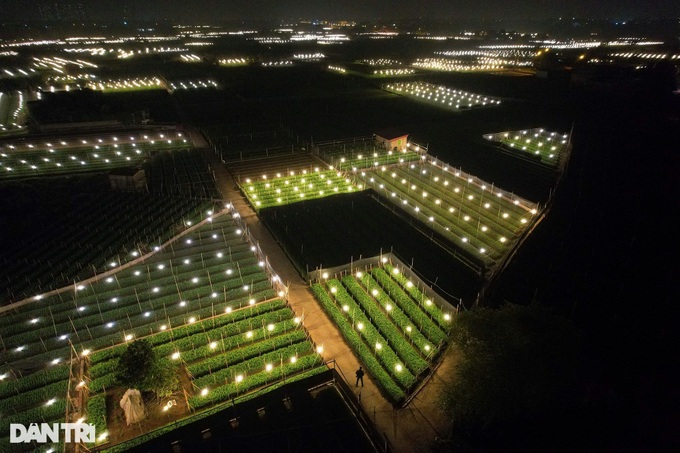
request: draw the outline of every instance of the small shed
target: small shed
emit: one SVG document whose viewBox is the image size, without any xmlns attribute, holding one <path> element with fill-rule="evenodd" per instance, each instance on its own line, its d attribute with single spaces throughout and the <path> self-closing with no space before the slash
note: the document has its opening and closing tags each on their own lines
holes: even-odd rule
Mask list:
<svg viewBox="0 0 680 453">
<path fill-rule="evenodd" d="M 146 187 L 146 181 L 145 172 L 143 169 L 135 168 L 122 168 L 114 170 L 109 173 L 109 180 L 112 190 L 131 191 L 143 191 Z"/>
<path fill-rule="evenodd" d="M 389 150 L 393 150 L 395 149 L 399 150 L 407 146 L 408 140 L 408 136 L 409 134 L 395 128 L 389 128 L 378 131 L 374 134 L 377 142 L 383 145 L 385 149 Z"/>
</svg>

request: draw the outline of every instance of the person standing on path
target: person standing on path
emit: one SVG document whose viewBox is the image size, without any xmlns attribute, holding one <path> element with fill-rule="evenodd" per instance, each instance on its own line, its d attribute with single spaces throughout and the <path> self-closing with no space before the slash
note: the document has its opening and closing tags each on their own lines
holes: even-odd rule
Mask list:
<svg viewBox="0 0 680 453">
<path fill-rule="evenodd" d="M 363 380 L 364 372 L 361 366 L 358 369 L 355 374 L 356 376 L 356 382 L 355 386 L 356 388 L 359 384 L 360 381 L 361 383 L 362 388 L 364 385 Z"/>
</svg>

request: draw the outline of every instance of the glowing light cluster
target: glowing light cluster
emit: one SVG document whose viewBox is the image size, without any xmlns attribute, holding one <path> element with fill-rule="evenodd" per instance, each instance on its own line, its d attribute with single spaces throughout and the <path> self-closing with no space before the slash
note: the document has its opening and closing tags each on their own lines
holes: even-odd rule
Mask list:
<svg viewBox="0 0 680 453">
<path fill-rule="evenodd" d="M 372 74 L 379 76 L 394 76 L 411 75 L 415 73 L 415 69 L 403 68 L 397 69 L 386 69 L 374 70 Z"/>
<path fill-rule="evenodd" d="M 237 66 L 244 65 L 248 63 L 248 60 L 245 58 L 223 58 L 218 61 L 219 64 L 223 66 Z"/>
<path fill-rule="evenodd" d="M 559 164 L 560 158 L 569 145 L 569 135 L 557 132 L 551 132 L 541 128 L 512 131 L 508 131 L 484 135 L 484 139 L 500 143 L 503 147 L 503 149 L 519 155 L 525 154 L 540 159 L 540 163 L 548 166 L 555 167 Z"/>
<path fill-rule="evenodd" d="M 329 65 L 327 68 L 332 71 L 338 72 L 341 73 L 346 73 L 347 71 L 345 68 L 337 66 Z"/>
<path fill-rule="evenodd" d="M 169 86 L 171 90 L 194 89 L 217 88 L 219 87 L 218 83 L 211 79 L 206 79 L 204 80 L 198 79 L 196 80 L 191 80 L 175 81 L 169 82 Z"/>
<path fill-rule="evenodd" d="M 146 78 L 124 79 L 112 79 L 104 81 L 94 82 L 87 83 L 87 87 L 94 90 L 107 91 L 125 91 L 163 88 L 163 82 L 157 77 L 144 77 Z"/>
<path fill-rule="evenodd" d="M 379 58 L 377 59 L 366 59 L 356 60 L 355 63 L 368 65 L 371 66 L 398 66 L 402 65 L 402 62 L 398 60 L 383 58 Z"/>
<path fill-rule="evenodd" d="M 405 82 L 399 83 L 389 84 L 385 86 L 387 90 L 433 103 L 439 106 L 455 110 L 479 106 L 488 106 L 499 105 L 501 101 L 492 97 L 468 92 L 451 88 L 441 85 L 436 85 L 424 82 Z"/>
<path fill-rule="evenodd" d="M 283 205 L 306 200 L 320 198 L 339 193 L 347 193 L 357 190 L 353 183 L 339 172 L 317 168 L 314 172 L 299 172 L 291 171 L 287 174 L 280 173 L 271 177 L 264 175 L 256 180 L 247 179 L 240 184 L 242 189 L 256 210 L 271 206 Z"/>
</svg>

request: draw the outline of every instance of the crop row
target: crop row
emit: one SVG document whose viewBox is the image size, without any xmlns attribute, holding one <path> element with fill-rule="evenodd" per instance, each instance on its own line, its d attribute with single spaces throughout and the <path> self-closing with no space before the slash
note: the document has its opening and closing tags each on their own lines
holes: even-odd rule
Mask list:
<svg viewBox="0 0 680 453">
<path fill-rule="evenodd" d="M 395 267 L 390 264 L 385 264 L 384 267 L 389 275 L 408 293 L 410 297 L 420 305 L 421 309 L 425 310 L 438 325 L 445 330 L 450 329 L 450 322 L 446 320 L 442 308 L 438 306 L 423 292 L 415 285 Z"/>
<path fill-rule="evenodd" d="M 141 314 L 121 320 L 119 330 L 107 334 L 102 332 L 100 336 L 93 335 L 94 329 L 86 329 L 81 332 L 76 331 L 77 340 L 73 345 L 84 350 L 98 349 L 116 345 L 137 337 L 164 330 L 163 326 L 174 325 L 192 324 L 202 318 L 206 318 L 225 311 L 249 304 L 251 299 L 265 300 L 269 298 L 274 297 L 275 293 L 269 282 L 265 281 L 254 285 L 250 296 L 231 301 L 216 303 L 197 309 L 193 309 L 190 313 L 177 315 L 172 317 L 155 319 Z M 31 360 L 38 362 L 42 361 L 54 363 L 68 356 L 70 348 L 65 343 L 64 346 L 41 353 L 34 351 L 31 355 Z M 22 353 L 29 349 L 36 349 L 40 346 L 35 343 L 30 348 L 22 349 Z M 82 338 L 81 334 L 90 338 Z M 15 354 L 16 349 L 10 353 Z M 157 327 L 151 327 L 155 323 Z"/>
<path fill-rule="evenodd" d="M 401 359 L 394 349 L 396 345 L 401 339 L 397 336 L 387 339 L 382 336 L 370 318 L 365 314 L 338 280 L 332 279 L 326 283 L 337 304 L 340 306 L 366 343 L 366 344 L 375 348 L 375 354 L 385 369 L 391 372 L 395 380 L 406 390 L 415 383 L 416 378 L 408 365 L 405 369 Z M 410 363 L 412 369 L 419 369 L 418 364 Z"/>
<path fill-rule="evenodd" d="M 369 348 L 329 295 L 321 284 L 315 283 L 311 288 L 316 298 L 341 332 L 343 336 L 371 375 L 376 379 L 379 387 L 383 392 L 387 398 L 395 404 L 399 403 L 405 399 L 406 394 L 402 388 L 396 383 L 391 374 L 386 371 L 375 356 L 374 347 Z"/>
<path fill-rule="evenodd" d="M 8 371 L 5 366 L 0 373 L 5 378 L 0 381 L 0 399 L 9 398 L 15 395 L 19 395 L 40 387 L 49 385 L 59 381 L 68 379 L 69 375 L 69 367 L 64 365 L 58 366 L 46 369 L 11 380 L 6 380 Z"/>
<path fill-rule="evenodd" d="M 90 395 L 87 401 L 87 422 L 95 425 L 95 439 L 99 439 L 99 437 L 107 431 L 106 394 Z"/>
<path fill-rule="evenodd" d="M 199 321 L 194 324 L 187 325 L 160 332 L 146 338 L 154 346 L 185 338 L 189 338 L 194 335 L 205 332 L 217 327 L 227 326 L 233 324 L 237 325 L 244 320 L 251 318 L 256 319 L 260 314 L 265 315 L 272 312 L 277 312 L 285 307 L 285 301 L 278 299 L 232 311 L 208 320 Z M 94 352 L 90 355 L 90 360 L 93 365 L 119 356 L 127 349 L 127 344 L 122 344 L 117 346 Z"/>
<path fill-rule="evenodd" d="M 94 146 L 130 146 L 135 142 L 138 146 L 153 145 L 169 139 L 175 143 L 179 143 L 186 144 L 184 133 L 180 132 L 175 133 L 164 131 L 145 131 L 139 132 L 129 132 L 124 136 L 118 133 L 89 135 L 82 135 L 70 138 L 54 139 L 27 141 L 29 140 L 13 141 L 8 141 L 0 145 L 0 150 L 7 154 L 12 153 L 20 153 L 25 151 L 38 150 L 73 151 L 87 149 L 91 148 L 95 150 Z"/>
<path fill-rule="evenodd" d="M 399 329 L 395 338 L 402 338 L 407 337 L 413 345 L 424 356 L 430 355 L 435 349 L 430 342 L 411 321 L 391 298 L 388 294 L 381 290 L 370 278 L 370 276 L 362 274 L 358 279 L 362 282 L 363 286 L 358 283 L 354 276 L 347 276 L 343 277 L 343 283 L 352 293 L 357 300 L 366 301 L 361 304 L 370 307 L 369 316 L 377 322 L 378 317 L 378 313 L 383 313 L 372 300 L 377 301 L 379 305 L 391 319 L 393 323 L 397 325 Z M 370 299 L 372 295 L 373 300 Z"/>
<path fill-rule="evenodd" d="M 68 309 L 53 313 L 49 318 L 45 316 L 21 320 L 4 328 L 3 337 L 8 347 L 16 346 L 30 340 L 31 337 L 36 340 L 41 337 L 51 338 L 58 331 L 83 328 L 93 329 L 105 324 L 109 321 L 114 321 L 133 314 L 142 314 L 145 310 L 142 305 L 156 308 L 163 307 L 166 317 L 187 310 L 180 310 L 179 299 L 208 298 L 217 303 L 243 293 L 243 282 L 260 282 L 267 279 L 266 274 L 256 265 L 244 270 L 245 280 L 237 277 L 224 277 L 223 266 L 216 267 L 208 280 L 202 275 L 204 283 L 199 286 L 188 278 L 184 279 L 181 284 L 171 276 L 165 279 L 151 282 L 152 286 L 144 283 L 138 287 L 129 287 L 132 291 L 127 291 L 127 298 L 116 290 L 97 293 L 96 303 L 82 304 L 78 303 Z M 170 295 L 156 296 L 169 288 L 173 291 Z M 26 331 L 26 326 L 35 326 L 31 331 Z M 41 323 L 45 327 L 38 327 Z"/>
<path fill-rule="evenodd" d="M 274 334 L 280 334 L 295 328 L 296 324 L 292 319 L 292 312 L 288 309 L 284 308 L 276 311 L 253 316 L 240 321 L 236 321 L 182 338 L 175 337 L 170 341 L 163 343 L 154 342 L 154 350 L 157 355 L 170 357 L 174 352 L 179 352 L 184 361 L 189 362 L 212 355 L 218 352 L 228 350 L 263 339 Z M 94 364 L 89 368 L 90 376 L 95 378 L 115 371 L 118 361 L 116 355 L 112 359 Z M 253 328 L 253 325 L 263 324 L 262 328 Z M 116 352 L 120 352 L 122 348 L 115 347 Z"/>
<path fill-rule="evenodd" d="M 0 413 L 6 415 L 10 413 L 17 413 L 23 410 L 46 403 L 52 398 L 61 398 L 66 395 L 68 384 L 68 380 L 62 380 L 30 391 L 26 391 L 20 394 L 0 400 Z"/>
<path fill-rule="evenodd" d="M 429 102 L 443 107 L 454 108 L 456 109 L 500 104 L 500 100 L 484 95 L 467 92 L 442 85 L 437 85 L 425 82 L 405 82 L 401 83 L 395 83 L 386 85 L 386 89 L 417 100 Z"/>
<path fill-rule="evenodd" d="M 11 423 L 22 424 L 27 426 L 33 423 L 49 422 L 64 417 L 66 406 L 65 393 L 49 404 L 45 404 L 11 415 L 5 416 L 0 419 L 0 437 L 7 436 Z"/>
<path fill-rule="evenodd" d="M 408 170 L 396 169 L 391 174 L 391 178 L 377 172 L 364 174 L 363 179 L 381 194 L 411 215 L 417 218 L 422 216 L 424 222 L 437 228 L 440 233 L 462 248 L 474 248 L 482 255 L 497 261 L 510 244 L 509 239 L 515 238 L 528 224 L 532 214 L 504 198 L 495 196 L 490 191 L 468 184 L 455 184 L 451 190 L 443 186 L 449 181 L 438 184 L 439 178 L 427 179 L 417 172 L 412 173 Z"/>
<path fill-rule="evenodd" d="M 232 365 L 223 366 L 215 371 L 193 379 L 192 383 L 196 388 L 200 389 L 211 386 L 217 386 L 240 380 L 239 376 L 245 377 L 247 375 L 256 373 L 267 369 L 269 364 L 272 369 L 285 363 L 294 363 L 301 357 L 312 353 L 318 360 L 319 357 L 313 349 L 311 344 L 306 340 L 275 349 L 263 350 L 262 354 L 258 355 L 251 355 L 247 359 L 236 362 Z"/>
<path fill-rule="evenodd" d="M 440 215 L 454 225 L 471 234 L 476 232 L 479 223 L 482 227 L 486 223 L 498 230 L 500 234 L 511 235 L 513 231 L 509 224 L 510 212 L 505 218 L 502 214 L 508 211 L 501 211 L 504 207 L 490 196 L 479 196 L 468 187 L 458 187 L 448 190 L 438 187 L 429 180 L 420 180 L 417 175 L 409 174 L 399 169 L 392 173 L 392 180 L 381 175 L 371 175 L 367 181 L 375 186 L 374 178 L 385 187 L 376 186 L 394 199 L 393 192 L 400 196 L 400 203 L 412 208 L 426 206 Z M 403 203 L 404 198 L 410 203 Z"/>
<path fill-rule="evenodd" d="M 0 178 L 4 179 L 77 173 L 99 171 L 122 167 L 133 167 L 145 159 L 150 152 L 171 149 L 186 149 L 188 145 L 185 141 L 175 140 L 170 143 L 159 141 L 153 144 L 149 143 L 125 145 L 97 145 L 89 150 L 84 148 L 67 150 L 59 149 L 39 149 L 5 152 L 0 155 Z"/>
<path fill-rule="evenodd" d="M 294 363 L 283 363 L 279 366 L 274 366 L 268 370 L 266 366 L 267 360 L 276 360 L 276 352 L 270 357 L 254 359 L 252 366 L 246 370 L 251 371 L 260 370 L 252 374 L 244 374 L 242 379 L 238 382 L 229 382 L 208 391 L 205 395 L 201 394 L 190 397 L 189 404 L 196 409 L 207 405 L 230 400 L 240 394 L 251 391 L 266 384 L 280 380 L 291 382 L 317 373 L 300 373 L 318 367 L 321 363 L 321 358 L 315 354 L 308 354 L 298 358 Z M 325 371 L 325 366 L 319 371 Z"/>
<path fill-rule="evenodd" d="M 144 167 L 148 187 L 151 192 L 203 198 L 220 198 L 219 192 L 216 187 L 213 174 L 201 151 L 193 149 L 159 153 Z"/>
<path fill-rule="evenodd" d="M 218 292 L 206 286 L 200 290 L 150 299 L 132 306 L 113 310 L 107 313 L 106 319 L 99 313 L 77 318 L 75 317 L 79 310 L 74 310 L 74 317 L 57 324 L 17 334 L 6 340 L 7 347 L 12 349 L 12 357 L 23 357 L 39 351 L 62 347 L 68 337 L 75 333 L 80 343 L 87 337 L 92 339 L 124 331 L 146 327 L 161 321 L 177 325 L 186 323 L 189 318 L 201 318 L 213 311 L 217 312 L 225 309 L 234 301 L 248 294 L 254 303 L 274 296 L 270 282 L 261 276 L 258 281 L 251 280 L 249 285 L 239 286 Z M 55 329 L 59 336 L 55 336 Z"/>
<path fill-rule="evenodd" d="M 381 153 L 375 152 L 368 154 L 358 153 L 350 157 L 340 156 L 338 157 L 334 156 L 333 161 L 334 167 L 342 171 L 355 171 L 363 169 L 374 169 L 380 167 L 419 161 L 422 157 L 419 153 L 405 149 L 401 151 L 384 151 Z"/>
<path fill-rule="evenodd" d="M 370 272 L 377 282 L 390 296 L 408 316 L 415 325 L 435 344 L 447 341 L 447 335 L 428 315 L 424 313 L 416 302 L 414 302 L 384 270 L 380 268 L 373 268 Z M 450 315 L 442 314 L 442 320 L 450 321 Z"/>
<path fill-rule="evenodd" d="M 206 336 L 202 336 L 209 327 L 210 323 L 208 320 L 200 329 L 194 324 L 180 327 L 169 331 L 164 331 L 147 338 L 156 347 L 161 355 L 170 356 L 176 352 L 181 352 L 175 349 L 175 339 L 183 345 L 193 344 L 193 337 L 197 336 L 196 340 L 205 345 Z M 116 380 L 112 371 L 115 367 L 117 360 L 115 358 L 94 365 L 94 377 L 89 386 L 91 391 L 98 392 L 113 385 Z M 249 324 L 249 317 L 236 322 L 227 315 L 222 315 L 215 318 L 216 324 L 224 327 L 226 332 L 235 335 L 240 332 L 241 328 Z M 278 312 L 268 313 L 264 319 L 271 321 L 288 315 L 291 310 L 278 310 Z M 258 305 L 242 310 L 244 315 L 257 316 Z M 238 343 L 238 338 L 231 338 L 234 343 Z M 271 309 L 273 306 L 265 306 L 264 309 Z M 121 353 L 120 349 L 116 348 L 116 353 Z M 242 343 L 246 343 L 247 337 Z"/>
<path fill-rule="evenodd" d="M 335 171 L 312 172 L 303 175 L 285 176 L 278 178 L 254 181 L 246 180 L 246 184 L 242 185 L 242 189 L 252 205 L 258 210 L 266 207 L 311 199 L 319 198 L 337 193 L 351 192 L 355 190 L 354 185 L 340 173 Z"/>
<path fill-rule="evenodd" d="M 309 346 L 309 343 L 305 343 L 306 337 L 304 331 L 294 331 L 265 340 L 236 348 L 188 366 L 188 370 L 194 378 L 195 384 L 199 386 L 207 379 L 217 383 L 224 375 L 223 370 L 230 369 L 233 365 L 245 362 L 254 357 L 264 356 L 268 353 L 276 352 L 282 353 L 294 345 L 299 345 L 298 349 L 305 345 Z"/>
<path fill-rule="evenodd" d="M 484 138 L 501 143 L 506 149 L 518 154 L 524 152 L 539 157 L 542 164 L 552 166 L 556 166 L 562 153 L 564 152 L 568 145 L 568 135 L 555 132 L 549 132 L 542 129 L 532 129 L 534 130 L 511 131 L 493 134 L 486 134 Z"/>
</svg>

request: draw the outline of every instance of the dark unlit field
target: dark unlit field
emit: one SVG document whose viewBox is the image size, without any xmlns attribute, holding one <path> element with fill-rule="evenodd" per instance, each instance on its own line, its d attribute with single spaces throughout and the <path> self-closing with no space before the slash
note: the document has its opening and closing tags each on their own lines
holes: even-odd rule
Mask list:
<svg viewBox="0 0 680 453">
<path fill-rule="evenodd" d="M 399 217 L 376 200 L 371 191 L 352 194 L 346 194 L 260 210 L 260 216 L 302 273 L 321 267 L 332 267 L 365 257 L 374 256 L 383 251 L 393 251 L 408 265 L 412 265 L 416 272 L 444 294 L 462 298 L 464 305 L 472 301 L 482 283 L 476 273 L 456 259 L 451 253 L 431 239 L 440 240 L 435 236 L 429 236 L 413 227 L 416 221 Z"/>
</svg>

